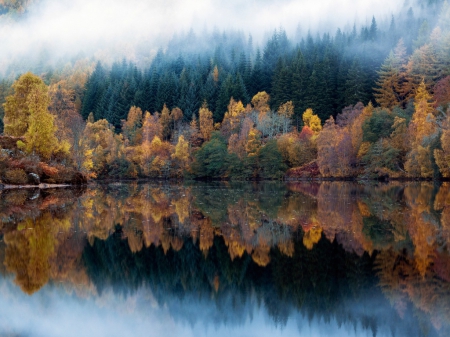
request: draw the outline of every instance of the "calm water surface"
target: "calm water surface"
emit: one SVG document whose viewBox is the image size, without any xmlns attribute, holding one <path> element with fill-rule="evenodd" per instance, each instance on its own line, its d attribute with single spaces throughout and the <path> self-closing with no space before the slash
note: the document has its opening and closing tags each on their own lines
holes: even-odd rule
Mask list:
<svg viewBox="0 0 450 337">
<path fill-rule="evenodd" d="M 82 189 L 0 191 L 0 336 L 323 336 L 450 336 L 450 184 L 416 183 L 362 184 L 345 182 L 319 183 L 258 183 L 170 185 L 164 184 L 113 184 Z"/>
</svg>

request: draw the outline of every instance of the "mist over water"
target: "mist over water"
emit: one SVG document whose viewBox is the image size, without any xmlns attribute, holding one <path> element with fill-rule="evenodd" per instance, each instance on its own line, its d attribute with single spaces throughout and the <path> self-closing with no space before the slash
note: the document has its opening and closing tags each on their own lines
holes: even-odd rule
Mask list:
<svg viewBox="0 0 450 337">
<path fill-rule="evenodd" d="M 284 326 L 271 324 L 263 306 L 251 305 L 248 312 L 241 322 L 231 321 L 219 323 L 200 319 L 212 309 L 211 303 L 193 301 L 180 303 L 179 312 L 193 310 L 199 317 L 198 321 L 189 322 L 178 318 L 176 312 L 151 303 L 151 292 L 142 290 L 127 299 L 108 291 L 100 297 L 79 298 L 74 294 L 66 292 L 64 288 L 56 286 L 47 286 L 31 297 L 22 293 L 12 283 L 11 279 L 0 279 L 0 291 L 2 298 L 0 305 L 0 335 L 16 334 L 35 337 L 40 336 L 54 337 L 59 336 L 138 336 L 146 335 L 174 337 L 179 336 L 187 337 L 192 336 L 200 337 L 213 335 L 219 337 L 256 335 L 266 337 L 306 335 L 311 336 L 373 336 L 370 331 L 345 323 L 340 326 L 334 319 L 326 324 L 318 319 L 309 320 L 301 314 L 293 315 Z M 388 331 L 382 330 L 379 336 L 389 336 Z M 233 310 L 230 306 L 227 310 Z"/>
<path fill-rule="evenodd" d="M 163 1 L 121 1 L 117 0 L 69 1 L 46 0 L 31 6 L 26 14 L 16 19 L 6 16 L 0 17 L 0 72 L 4 72 L 9 65 L 19 62 L 36 62 L 44 60 L 48 62 L 79 56 L 93 57 L 108 60 L 124 58 L 135 60 L 139 52 L 151 59 L 159 48 L 163 48 L 175 33 L 188 32 L 191 28 L 200 35 L 213 30 L 240 30 L 246 35 L 251 34 L 256 44 L 261 44 L 275 29 L 283 27 L 291 37 L 305 36 L 310 30 L 313 34 L 327 32 L 334 33 L 338 27 L 350 30 L 355 22 L 358 25 L 369 25 L 373 15 L 380 22 L 386 21 L 401 8 L 401 2 L 382 0 L 359 1 L 355 0 L 335 1 L 328 0 L 311 2 L 306 0 L 298 1 L 285 0 L 277 1 L 215 1 L 211 0 L 199 1 L 183 1 L 179 0 Z"/>
</svg>

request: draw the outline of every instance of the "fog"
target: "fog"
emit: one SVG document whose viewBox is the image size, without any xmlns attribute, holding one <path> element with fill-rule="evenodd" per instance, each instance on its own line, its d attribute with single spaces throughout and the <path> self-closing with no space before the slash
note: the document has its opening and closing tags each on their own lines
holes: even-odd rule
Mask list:
<svg viewBox="0 0 450 337">
<path fill-rule="evenodd" d="M 223 1 L 205 0 L 159 0 L 145 1 L 131 0 L 127 1 L 113 0 L 43 0 L 30 7 L 28 13 L 19 18 L 6 16 L 0 17 L 0 74 L 13 63 L 43 59 L 47 61 L 64 57 L 85 56 L 109 60 L 125 57 L 132 60 L 137 57 L 137 53 L 146 54 L 151 59 L 158 49 L 164 47 L 175 32 L 188 32 L 191 28 L 200 34 L 206 30 L 240 30 L 244 33 L 252 35 L 256 44 L 260 43 L 275 29 L 283 27 L 291 37 L 296 34 L 305 35 L 310 29 L 313 33 L 328 31 L 334 33 L 337 27 L 350 30 L 354 23 L 361 25 L 369 24 L 374 14 L 378 21 L 387 20 L 403 6 L 402 1 L 378 0 L 322 0 L 318 1 L 302 0 L 251 0 L 243 2 L 236 0 Z"/>
<path fill-rule="evenodd" d="M 262 337 L 289 336 L 372 336 L 370 329 L 362 329 L 361 325 L 355 326 L 349 323 L 339 324 L 333 319 L 326 323 L 317 319 L 309 320 L 298 313 L 293 314 L 283 326 L 274 325 L 263 306 L 257 305 L 256 300 L 239 322 L 228 319 L 219 322 L 207 321 L 211 316 L 211 311 L 217 310 L 213 301 L 195 303 L 194 297 L 179 304 L 178 309 L 172 306 L 158 306 L 148 291 L 140 290 L 132 296 L 124 297 L 114 295 L 113 291 L 108 291 L 99 296 L 85 296 L 79 297 L 62 287 L 46 286 L 32 296 L 22 293 L 18 287 L 14 285 L 11 279 L 0 279 L 0 335 L 15 335 L 35 337 L 74 336 L 142 336 L 146 335 L 171 337 L 180 336 L 216 336 L 220 337 L 237 336 L 258 336 Z M 181 317 L 177 310 L 185 313 L 190 312 L 196 314 L 196 319 L 187 321 Z M 377 336 L 389 336 L 391 332 L 385 327 L 380 327 Z M 371 311 L 369 302 L 357 310 Z M 224 308 L 231 313 L 234 307 Z M 382 309 L 376 314 L 383 317 Z"/>
</svg>

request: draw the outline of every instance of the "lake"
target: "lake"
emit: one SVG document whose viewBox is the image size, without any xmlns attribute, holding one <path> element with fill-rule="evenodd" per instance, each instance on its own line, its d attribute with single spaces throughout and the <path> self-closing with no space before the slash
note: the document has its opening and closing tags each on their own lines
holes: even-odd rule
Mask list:
<svg viewBox="0 0 450 337">
<path fill-rule="evenodd" d="M 0 191 L 0 336 L 253 336 L 450 336 L 450 183 L 415 182 L 369 183 L 342 182 L 260 183 L 236 183 L 188 183 L 182 184 L 148 183 L 117 183 L 91 186 L 81 189 L 21 189 Z"/>
</svg>

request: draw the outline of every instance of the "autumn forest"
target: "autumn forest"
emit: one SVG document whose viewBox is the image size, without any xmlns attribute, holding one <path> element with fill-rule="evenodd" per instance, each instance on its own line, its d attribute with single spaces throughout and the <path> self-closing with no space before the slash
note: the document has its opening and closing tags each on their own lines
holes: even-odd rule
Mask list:
<svg viewBox="0 0 450 337">
<path fill-rule="evenodd" d="M 450 100 L 450 7 L 446 1 L 422 2 L 422 11 L 414 11 L 412 7 L 392 16 L 389 24 L 380 26 L 374 16 L 368 25 L 321 35 L 310 32 L 297 42 L 290 40 L 282 28 L 276 30 L 262 47 L 254 47 L 252 37 L 238 32 L 215 32 L 203 37 L 193 31 L 173 37 L 166 48 L 158 51 L 148 66 L 125 59 L 113 62 L 81 58 L 55 66 L 46 65 L 43 61 L 25 68 L 19 64 L 11 64 L 0 84 L 0 131 L 0 179 L 4 184 L 83 183 L 91 179 L 128 179 L 145 178 L 168 179 L 224 179 L 239 180 L 329 178 L 395 179 L 402 178 L 442 179 L 450 177 L 450 116 L 447 111 Z M 21 11 L 6 4 L 0 5 L 19 16 Z M 201 51 L 192 47 L 198 45 L 205 46 Z"/>
<path fill-rule="evenodd" d="M 204 337 L 255 336 L 263 337 L 306 336 L 441 337 L 450 336 L 450 2 L 446 0 L 300 0 L 169 0 L 0 0 L 0 336 L 125 336 Z"/>
</svg>

